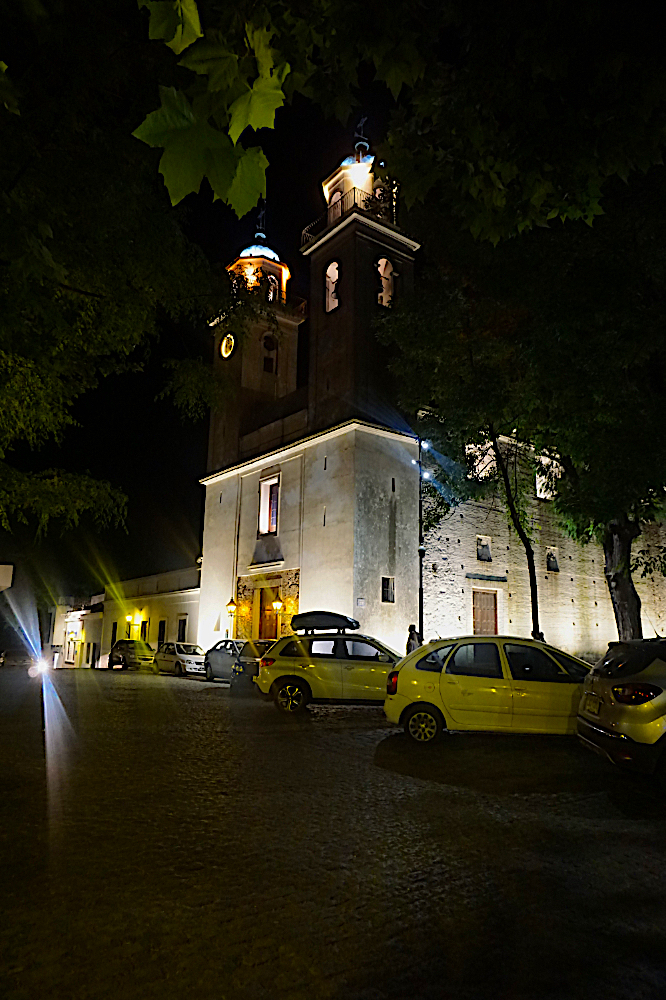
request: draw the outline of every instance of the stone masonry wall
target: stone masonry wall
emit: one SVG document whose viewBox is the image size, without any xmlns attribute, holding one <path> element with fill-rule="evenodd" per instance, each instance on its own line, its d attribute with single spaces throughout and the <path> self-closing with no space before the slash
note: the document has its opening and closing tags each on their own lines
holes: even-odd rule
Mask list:
<svg viewBox="0 0 666 1000">
<path fill-rule="evenodd" d="M 473 634 L 473 590 L 478 589 L 497 592 L 497 627 L 499 633 L 527 637 L 531 632 L 531 609 L 529 583 L 524 549 L 509 523 L 504 509 L 498 505 L 469 502 L 454 509 L 426 538 L 426 555 L 424 561 L 424 639 Z M 582 546 L 565 536 L 559 528 L 550 501 L 534 500 L 531 509 L 531 526 L 536 565 L 541 629 L 547 641 L 586 659 L 596 660 L 605 650 L 609 641 L 617 640 L 617 631 L 604 573 L 603 550 L 595 542 Z M 642 602 L 643 633 L 647 636 L 666 632 L 666 579 L 641 580 L 637 574 L 636 583 Z M 634 544 L 635 550 L 666 542 L 665 527 L 651 524 Z M 484 561 L 476 556 L 487 555 L 485 540 L 489 538 L 491 561 Z M 477 536 L 481 536 L 481 544 L 477 548 Z"/>
</svg>

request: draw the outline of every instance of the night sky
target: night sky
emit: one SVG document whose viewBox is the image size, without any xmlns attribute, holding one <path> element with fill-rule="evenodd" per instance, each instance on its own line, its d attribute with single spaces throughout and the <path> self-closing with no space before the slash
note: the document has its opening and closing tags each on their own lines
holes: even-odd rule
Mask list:
<svg viewBox="0 0 666 1000">
<path fill-rule="evenodd" d="M 212 347 L 207 331 L 164 324 L 161 340 L 149 346 L 143 372 L 106 377 L 99 389 L 80 398 L 73 415 L 81 425 L 68 431 L 60 447 L 52 444 L 35 453 L 19 447 L 9 457 L 18 467 L 35 470 L 56 467 L 75 472 L 87 472 L 122 489 L 129 498 L 128 528 L 96 532 L 89 525 L 64 533 L 54 525 L 43 542 L 35 541 L 34 527 L 17 529 L 12 536 L 3 535 L 1 560 L 15 562 L 18 587 L 47 585 L 51 593 L 84 597 L 95 591 L 99 573 L 122 579 L 190 566 L 201 552 L 204 490 L 198 481 L 206 472 L 208 418 L 195 423 L 182 418 L 169 400 L 155 400 L 165 381 L 164 360 L 171 357 L 204 356 Z M 267 240 L 291 269 L 290 293 L 305 297 L 309 296 L 308 262 L 299 256 L 301 230 L 325 210 L 320 183 L 353 148 L 354 127 L 362 111 L 354 112 L 345 126 L 335 119 L 328 119 L 301 98 L 277 112 L 275 132 L 264 130 L 258 135 L 270 162 L 267 178 Z M 187 232 L 214 264 L 223 267 L 254 239 L 256 210 L 239 220 L 221 201 L 214 204 L 205 181 L 201 194 L 187 198 Z M 365 131 L 373 144 L 381 141 L 388 115 L 385 93 L 369 84 L 362 88 L 363 113 L 369 115 Z"/>
</svg>

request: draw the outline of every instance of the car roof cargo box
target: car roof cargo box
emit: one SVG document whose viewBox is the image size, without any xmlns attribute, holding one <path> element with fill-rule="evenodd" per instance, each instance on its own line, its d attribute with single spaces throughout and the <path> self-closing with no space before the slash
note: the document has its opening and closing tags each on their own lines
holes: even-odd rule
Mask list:
<svg viewBox="0 0 666 1000">
<path fill-rule="evenodd" d="M 341 632 L 348 630 L 358 630 L 360 626 L 357 620 L 340 614 L 324 611 L 313 611 L 294 615 L 291 620 L 291 627 L 294 631 L 301 630 L 308 632 L 319 630 L 337 630 Z"/>
</svg>

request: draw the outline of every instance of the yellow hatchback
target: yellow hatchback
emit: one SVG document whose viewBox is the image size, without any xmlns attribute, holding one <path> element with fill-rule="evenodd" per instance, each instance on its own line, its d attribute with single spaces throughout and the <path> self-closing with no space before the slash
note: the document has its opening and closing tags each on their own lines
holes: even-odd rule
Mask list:
<svg viewBox="0 0 666 1000">
<path fill-rule="evenodd" d="M 590 668 L 588 664 L 547 644 L 528 639 L 499 636 L 488 637 L 470 636 L 433 642 L 412 652 L 387 676 L 387 696 L 383 709 L 389 721 L 403 726 L 410 737 L 421 744 L 437 739 L 444 729 L 497 731 L 521 733 L 572 734 L 576 732 L 577 714 L 585 680 Z"/>
</svg>

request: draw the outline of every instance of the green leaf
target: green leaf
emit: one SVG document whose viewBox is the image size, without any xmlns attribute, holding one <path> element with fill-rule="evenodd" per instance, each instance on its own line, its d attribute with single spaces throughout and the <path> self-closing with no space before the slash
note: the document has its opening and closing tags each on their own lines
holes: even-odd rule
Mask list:
<svg viewBox="0 0 666 1000">
<path fill-rule="evenodd" d="M 208 91 L 224 90 L 231 86 L 238 74 L 238 56 L 227 49 L 217 38 L 221 38 L 221 33 L 212 31 L 207 33 L 206 39 L 196 43 L 178 64 L 200 75 L 208 75 Z"/>
<path fill-rule="evenodd" d="M 179 202 L 190 193 L 197 193 L 206 171 L 207 159 L 207 149 L 193 140 L 195 133 L 194 129 L 171 138 L 160 160 L 159 171 L 162 175 L 173 205 Z"/>
<path fill-rule="evenodd" d="M 209 155 L 206 175 L 214 193 L 214 200 L 222 200 L 229 203 L 230 199 L 230 189 L 235 177 L 239 160 L 244 151 L 241 147 L 235 147 L 227 137 L 222 137 L 227 143 L 209 151 Z"/>
<path fill-rule="evenodd" d="M 285 63 L 284 72 L 269 77 L 261 76 L 254 81 L 252 88 L 235 100 L 229 109 L 230 119 L 229 134 L 234 144 L 247 126 L 256 130 L 263 127 L 274 128 L 275 111 L 284 104 L 284 94 L 281 88 L 281 78 L 288 72 L 289 66 Z"/>
<path fill-rule="evenodd" d="M 274 33 L 274 29 L 268 28 L 256 28 L 247 23 L 246 28 L 248 42 L 254 53 L 256 58 L 260 74 L 263 76 L 269 76 L 274 65 L 274 60 L 272 51 L 269 43 Z"/>
<path fill-rule="evenodd" d="M 203 35 L 201 28 L 197 6 L 195 0 L 138 0 L 139 7 L 147 7 L 150 13 L 149 32 L 149 38 L 163 40 L 177 55 Z"/>
<path fill-rule="evenodd" d="M 252 147 L 243 151 L 243 157 L 239 160 L 236 172 L 228 194 L 228 202 L 240 218 L 257 205 L 260 198 L 265 197 L 266 191 L 266 183 L 265 172 L 268 165 L 268 161 L 260 147 Z"/>
<path fill-rule="evenodd" d="M 20 115 L 16 93 L 12 82 L 7 74 L 8 65 L 0 60 L 0 103 L 10 112 L 17 115 Z"/>
<path fill-rule="evenodd" d="M 144 121 L 131 135 L 151 146 L 165 146 L 173 132 L 191 128 L 195 121 L 194 113 L 187 98 L 182 92 L 172 88 L 160 87 L 161 108 L 149 114 Z"/>
</svg>

